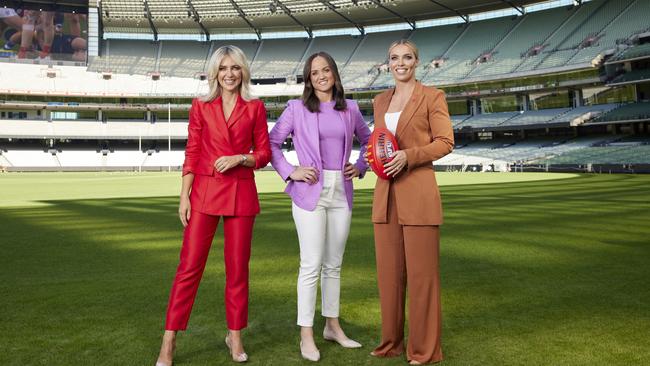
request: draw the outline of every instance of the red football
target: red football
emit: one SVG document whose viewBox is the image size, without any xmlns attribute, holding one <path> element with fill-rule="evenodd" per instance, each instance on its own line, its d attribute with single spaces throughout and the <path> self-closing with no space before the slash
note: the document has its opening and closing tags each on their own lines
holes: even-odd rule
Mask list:
<svg viewBox="0 0 650 366">
<path fill-rule="evenodd" d="M 391 131 L 385 128 L 375 128 L 370 137 L 367 147 L 368 157 L 368 161 L 372 170 L 381 178 L 387 180 L 392 178 L 384 172 L 384 164 L 390 162 L 393 157 L 393 153 L 399 149 L 396 138 L 391 132 Z"/>
</svg>

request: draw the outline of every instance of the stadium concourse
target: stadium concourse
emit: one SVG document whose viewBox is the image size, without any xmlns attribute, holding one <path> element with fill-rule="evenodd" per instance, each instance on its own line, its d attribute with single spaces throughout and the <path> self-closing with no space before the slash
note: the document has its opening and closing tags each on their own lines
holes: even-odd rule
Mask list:
<svg viewBox="0 0 650 366">
<path fill-rule="evenodd" d="M 19 57 L 16 32 L 7 16 L 0 19 L 6 36 L 0 66 L 0 165 L 7 170 L 176 170 L 182 163 L 187 130 L 187 116 L 191 98 L 207 91 L 206 68 L 209 55 L 218 47 L 229 43 L 240 47 L 250 59 L 254 93 L 266 102 L 270 129 L 288 100 L 302 93 L 302 67 L 309 54 L 323 49 L 337 61 L 348 95 L 358 101 L 365 117 L 372 128 L 372 97 L 393 83 L 387 68 L 386 49 L 395 39 L 408 38 L 420 47 L 420 65 L 416 75 L 424 84 L 437 86 L 446 92 L 457 144 L 454 153 L 434 163 L 439 170 L 499 171 L 524 170 L 620 171 L 631 172 L 650 171 L 650 47 L 649 2 L 644 0 L 540 1 L 503 2 L 477 1 L 381 1 L 310 2 L 305 0 L 285 1 L 266 8 L 253 1 L 237 1 L 237 5 L 215 7 L 216 1 L 128 1 L 106 0 L 84 6 L 83 2 L 65 1 L 36 18 L 35 51 L 42 50 L 50 12 L 54 12 L 57 32 L 79 34 L 88 45 L 86 63 L 55 53 L 42 59 L 37 52 L 27 52 L 27 58 Z M 284 144 L 290 160 L 295 161 L 290 139 Z M 19 9 L 2 14 L 33 14 L 34 9 Z M 28 8 L 30 1 L 13 3 Z"/>
</svg>

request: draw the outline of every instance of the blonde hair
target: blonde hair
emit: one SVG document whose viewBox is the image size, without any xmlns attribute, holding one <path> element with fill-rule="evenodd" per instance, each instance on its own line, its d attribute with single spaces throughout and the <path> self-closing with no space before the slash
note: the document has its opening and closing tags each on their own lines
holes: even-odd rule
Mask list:
<svg viewBox="0 0 650 366">
<path fill-rule="evenodd" d="M 253 99 L 250 89 L 251 77 L 248 61 L 243 51 L 237 47 L 232 45 L 220 46 L 215 52 L 214 52 L 209 61 L 207 66 L 209 91 L 207 95 L 201 97 L 201 100 L 208 102 L 213 100 L 221 95 L 221 87 L 218 81 L 218 74 L 221 63 L 226 56 L 230 56 L 235 63 L 236 64 L 241 67 L 241 83 L 239 89 L 240 96 L 247 101 Z"/>
<path fill-rule="evenodd" d="M 395 41 L 389 46 L 388 51 L 388 57 L 390 60 L 390 53 L 393 48 L 399 45 L 404 45 L 411 49 L 411 50 L 414 54 L 415 58 L 419 61 L 419 52 L 417 47 L 415 43 L 414 42 L 407 39 L 402 39 Z"/>
</svg>

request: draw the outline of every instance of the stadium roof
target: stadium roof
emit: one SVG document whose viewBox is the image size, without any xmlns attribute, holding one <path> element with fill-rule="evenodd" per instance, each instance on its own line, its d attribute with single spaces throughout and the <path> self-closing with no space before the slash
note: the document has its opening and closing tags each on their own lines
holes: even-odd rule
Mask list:
<svg viewBox="0 0 650 366">
<path fill-rule="evenodd" d="M 69 12 L 86 13 L 88 8 L 88 0 L 58 0 L 54 1 L 50 0 L 0 0 L 0 6 L 7 8 L 24 9 L 35 10 L 50 11 Z"/>
<path fill-rule="evenodd" d="M 468 21 L 468 15 L 483 12 L 514 8 L 522 11 L 523 6 L 543 2 L 539 0 L 97 0 L 97 5 L 101 10 L 104 27 L 116 32 L 142 33 L 144 28 L 148 33 L 150 27 L 159 33 L 214 33 L 275 32 L 303 30 L 307 31 L 347 27 L 356 27 L 361 31 L 364 26 L 403 22 L 413 27 L 415 21 L 422 20 L 455 17 Z"/>
</svg>

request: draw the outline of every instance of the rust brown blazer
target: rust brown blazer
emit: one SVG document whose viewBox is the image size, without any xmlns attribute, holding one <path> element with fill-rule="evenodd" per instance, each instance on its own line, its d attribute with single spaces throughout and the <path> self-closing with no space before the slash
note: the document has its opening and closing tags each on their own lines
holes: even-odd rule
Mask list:
<svg viewBox="0 0 650 366">
<path fill-rule="evenodd" d="M 450 121 L 446 99 L 443 92 L 433 87 L 424 86 L 418 81 L 410 98 L 400 116 L 396 131 L 396 136 L 400 150 L 407 154 L 407 167 L 392 180 L 397 207 L 399 225 L 440 225 L 443 221 L 440 195 L 432 163 L 451 152 L 454 145 L 453 129 Z M 377 179 L 373 200 L 372 223 L 386 223 L 388 195 L 391 182 L 387 180 Z M 386 127 L 384 116 L 389 106 L 395 89 L 390 89 L 376 96 L 373 100 L 375 127 Z"/>
</svg>

